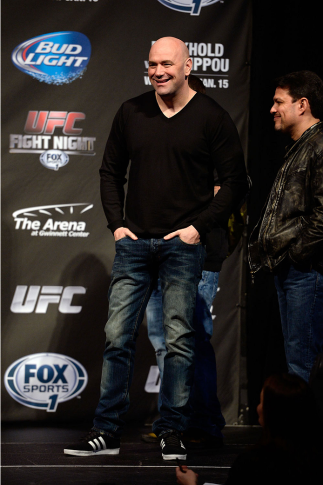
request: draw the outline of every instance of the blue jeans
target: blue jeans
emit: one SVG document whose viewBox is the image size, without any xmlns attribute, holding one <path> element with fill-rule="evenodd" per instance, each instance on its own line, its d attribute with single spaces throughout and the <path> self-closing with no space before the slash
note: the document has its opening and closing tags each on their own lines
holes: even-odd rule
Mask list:
<svg viewBox="0 0 323 485">
<path fill-rule="evenodd" d="M 195 353 L 195 364 L 194 383 L 191 390 L 190 401 L 191 413 L 189 427 L 200 429 L 213 436 L 222 436 L 221 431 L 225 424 L 217 394 L 217 373 L 214 349 L 210 341 L 213 331 L 213 323 L 210 309 L 217 291 L 219 272 L 203 271 L 202 278 L 199 283 L 198 288 L 194 318 L 194 324 L 196 332 Z M 162 297 L 160 285 L 160 280 L 155 286 L 148 304 L 146 312 L 149 338 L 155 350 L 157 363 L 159 369 L 161 382 L 163 380 L 164 358 L 167 353 L 167 346 L 165 341 L 163 325 Z M 159 395 L 159 408 L 161 403 L 161 395 Z"/>
<path fill-rule="evenodd" d="M 155 351 L 157 365 L 159 370 L 160 380 L 162 382 L 163 371 L 164 367 L 164 359 L 167 352 L 163 323 L 163 315 L 162 296 L 160 278 L 155 283 L 155 284 L 146 309 L 147 327 L 149 339 Z M 158 402 L 158 410 L 160 410 L 161 404 L 161 394 L 159 391 Z"/>
<path fill-rule="evenodd" d="M 313 364 L 317 355 L 323 352 L 323 275 L 315 270 L 305 270 L 290 264 L 284 263 L 275 278 L 275 285 L 277 290 L 284 341 L 286 360 L 289 373 L 298 375 L 308 382 Z"/>
<path fill-rule="evenodd" d="M 168 352 L 164 362 L 164 378 L 161 390 L 161 399 L 160 418 L 154 424 L 154 432 L 158 435 L 164 431 L 171 429 L 181 431 L 186 429 L 189 417 L 189 395 L 193 379 L 194 365 L 194 333 L 193 319 L 197 287 L 200 279 L 205 257 L 205 250 L 202 244 L 193 245 L 184 243 L 177 237 L 167 241 L 163 239 L 139 239 L 135 241 L 128 237 L 116 241 L 116 254 L 113 266 L 111 284 L 109 290 L 109 308 L 108 321 L 105 328 L 106 336 L 106 345 L 103 358 L 100 399 L 95 413 L 94 428 L 115 437 L 120 437 L 124 423 L 121 416 L 127 412 L 129 405 L 129 390 L 132 380 L 135 352 L 135 347 L 139 326 L 143 319 L 145 310 L 155 282 L 159 276 L 161 283 L 165 336 Z"/>
</svg>

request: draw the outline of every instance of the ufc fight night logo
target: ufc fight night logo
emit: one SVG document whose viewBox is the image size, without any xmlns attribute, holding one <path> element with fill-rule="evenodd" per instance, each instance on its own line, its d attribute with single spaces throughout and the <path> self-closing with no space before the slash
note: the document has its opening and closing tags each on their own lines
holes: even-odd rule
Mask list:
<svg viewBox="0 0 323 485">
<path fill-rule="evenodd" d="M 86 155 L 95 156 L 94 145 L 95 137 L 80 136 L 84 130 L 80 125 L 86 118 L 85 113 L 79 112 L 55 111 L 35 111 L 31 110 L 28 113 L 24 129 L 25 134 L 10 134 L 9 147 L 9 153 L 32 153 L 41 154 L 40 161 L 45 167 L 53 170 L 57 170 L 68 163 L 69 159 L 68 155 Z M 59 130 L 62 134 L 58 134 Z"/>
</svg>

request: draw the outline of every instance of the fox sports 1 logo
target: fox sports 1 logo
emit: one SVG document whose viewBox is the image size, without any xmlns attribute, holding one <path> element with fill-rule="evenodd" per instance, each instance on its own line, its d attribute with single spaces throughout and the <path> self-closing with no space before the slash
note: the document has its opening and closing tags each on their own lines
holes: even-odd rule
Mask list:
<svg viewBox="0 0 323 485">
<path fill-rule="evenodd" d="M 192 15 L 199 15 L 202 7 L 205 7 L 218 2 L 221 0 L 157 0 L 162 4 L 167 7 L 174 10 L 185 13 L 189 13 Z"/>
<path fill-rule="evenodd" d="M 69 83 L 82 76 L 90 59 L 91 53 L 91 45 L 89 39 L 82 33 L 70 31 L 64 32 L 56 32 L 38 36 L 23 42 L 16 47 L 12 53 L 12 61 L 17 68 L 41 82 L 49 84 L 60 85 Z"/>
<path fill-rule="evenodd" d="M 52 353 L 38 353 L 21 358 L 14 362 L 6 371 L 4 380 L 6 388 L 11 397 L 23 405 L 32 408 L 49 412 L 55 412 L 59 403 L 72 399 L 81 393 L 87 385 L 88 378 L 87 373 L 83 366 L 78 362 L 70 357 L 63 355 Z"/>
</svg>

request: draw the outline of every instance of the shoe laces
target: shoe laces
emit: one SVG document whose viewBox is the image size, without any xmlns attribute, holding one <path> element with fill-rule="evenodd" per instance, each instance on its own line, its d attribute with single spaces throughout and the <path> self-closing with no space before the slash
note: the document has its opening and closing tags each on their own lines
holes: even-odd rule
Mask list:
<svg viewBox="0 0 323 485">
<path fill-rule="evenodd" d="M 99 436 L 102 436 L 100 432 L 93 430 L 91 430 L 87 435 L 83 437 L 80 441 L 84 442 L 88 442 L 91 441 Z"/>
<path fill-rule="evenodd" d="M 174 446 L 180 446 L 181 442 L 180 438 L 178 434 L 174 432 L 170 432 L 168 433 L 164 433 L 161 437 L 161 439 L 163 439 L 165 443 L 165 445 Z"/>
</svg>

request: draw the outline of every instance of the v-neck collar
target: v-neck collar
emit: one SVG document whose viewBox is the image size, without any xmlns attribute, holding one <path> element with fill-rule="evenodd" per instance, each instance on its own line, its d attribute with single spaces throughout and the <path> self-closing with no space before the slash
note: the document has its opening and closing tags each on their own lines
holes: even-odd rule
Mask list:
<svg viewBox="0 0 323 485">
<path fill-rule="evenodd" d="M 157 95 L 155 91 L 155 96 L 154 94 L 156 104 L 159 111 L 163 118 L 163 119 L 168 120 L 170 120 L 174 118 L 182 112 L 191 102 L 196 96 L 199 93 L 195 92 L 195 93 L 183 107 L 173 115 L 169 117 L 166 116 L 161 109 L 157 100 Z"/>
</svg>

